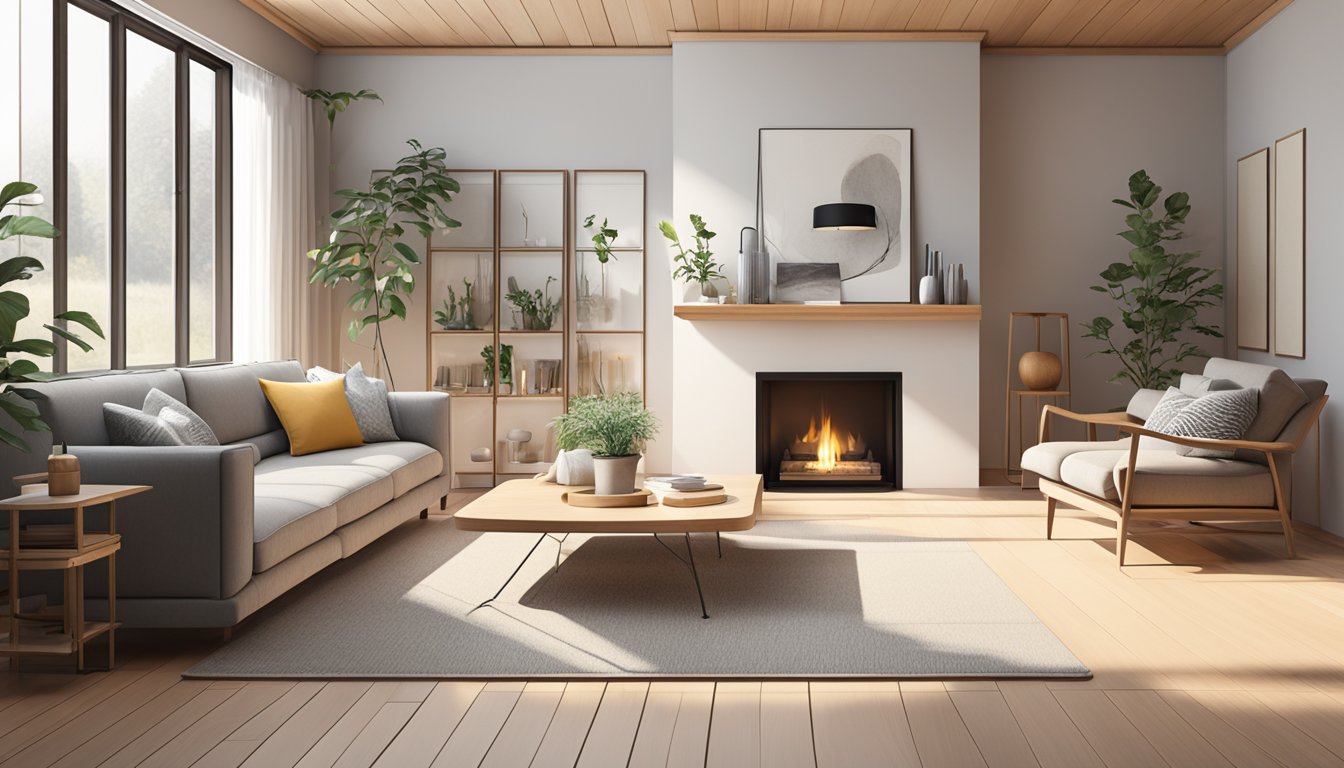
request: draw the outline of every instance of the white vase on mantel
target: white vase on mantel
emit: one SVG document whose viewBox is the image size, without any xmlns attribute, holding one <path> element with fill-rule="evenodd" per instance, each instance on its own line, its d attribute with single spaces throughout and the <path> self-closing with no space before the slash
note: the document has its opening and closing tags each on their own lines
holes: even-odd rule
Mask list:
<svg viewBox="0 0 1344 768">
<path fill-rule="evenodd" d="M 699 283 L 699 286 L 701 295 L 699 299 L 701 303 L 709 303 L 716 304 L 721 303 L 719 293 L 717 289 L 712 282 Z"/>
</svg>

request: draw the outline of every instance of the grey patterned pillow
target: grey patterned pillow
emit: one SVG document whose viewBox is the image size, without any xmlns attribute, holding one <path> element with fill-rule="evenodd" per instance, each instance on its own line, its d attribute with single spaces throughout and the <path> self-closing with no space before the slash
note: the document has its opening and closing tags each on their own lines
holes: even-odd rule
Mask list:
<svg viewBox="0 0 1344 768">
<path fill-rule="evenodd" d="M 1193 399 L 1172 388 L 1155 409 L 1147 424 L 1148 429 L 1175 436 L 1203 439 L 1240 440 L 1256 417 L 1258 410 L 1258 391 L 1253 389 L 1240 389 L 1211 392 Z M 1216 458 L 1231 458 L 1234 452 L 1195 448 L 1187 453 L 1192 456 Z"/>
<path fill-rule="evenodd" d="M 208 424 L 198 415 L 187 406 L 154 387 L 147 395 L 142 409 L 145 414 L 156 415 L 172 429 L 184 445 L 203 446 L 214 446 L 220 444 L 218 438 Z"/>
<path fill-rule="evenodd" d="M 103 403 L 103 414 L 110 444 L 121 446 L 178 446 L 184 444 L 174 429 L 158 416 L 145 413 L 139 410 L 113 403 Z"/>
<path fill-rule="evenodd" d="M 392 441 L 399 439 L 392 422 L 385 382 L 367 377 L 362 368 L 362 363 L 357 363 L 345 374 L 345 393 L 365 443 Z"/>
</svg>

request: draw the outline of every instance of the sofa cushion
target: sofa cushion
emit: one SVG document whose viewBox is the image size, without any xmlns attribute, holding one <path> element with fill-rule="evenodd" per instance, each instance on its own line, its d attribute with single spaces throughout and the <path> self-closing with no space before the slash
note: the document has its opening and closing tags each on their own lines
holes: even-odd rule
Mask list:
<svg viewBox="0 0 1344 768">
<path fill-rule="evenodd" d="M 178 446 L 185 444 L 176 429 L 156 414 L 146 413 L 138 409 L 124 406 L 114 403 L 104 403 L 103 408 L 103 418 L 108 435 L 108 440 L 112 445 L 123 446 L 155 447 Z"/>
<path fill-rule="evenodd" d="M 1151 430 L 1172 436 L 1216 440 L 1237 440 L 1242 438 L 1257 414 L 1258 393 L 1254 390 L 1238 388 L 1227 390 L 1210 391 L 1193 398 L 1172 387 L 1155 409 L 1146 426 Z M 1184 451 L 1187 455 L 1210 458 L 1232 458 L 1234 452 L 1204 448 L 1192 448 Z"/>
<path fill-rule="evenodd" d="M 440 475 L 443 469 L 442 457 L 439 452 L 421 443 L 398 441 L 363 445 L 358 447 L 335 450 L 303 457 L 278 456 L 262 461 L 268 467 L 279 467 L 299 464 L 317 466 L 335 466 L 361 470 L 376 470 L 391 476 L 393 484 L 393 495 L 388 498 L 398 498 L 427 481 Z"/>
<path fill-rule="evenodd" d="M 336 512 L 336 525 L 344 525 L 376 509 L 394 498 L 394 481 L 392 473 L 380 467 L 355 463 L 350 456 L 340 456 L 344 451 L 333 451 L 323 453 L 295 456 L 281 454 L 264 459 L 254 468 L 256 495 L 304 502 L 317 506 L 333 506 Z"/>
<path fill-rule="evenodd" d="M 1149 389 L 1139 389 L 1132 397 L 1126 407 L 1126 414 L 1145 422 L 1149 419 L 1155 407 L 1165 395 L 1165 390 Z"/>
<path fill-rule="evenodd" d="M 1192 397 L 1198 397 L 1211 392 L 1235 390 L 1243 388 L 1235 382 L 1227 379 L 1214 379 L 1198 374 L 1183 373 L 1180 379 L 1179 390 Z"/>
<path fill-rule="evenodd" d="M 266 397 L 278 415 L 288 437 L 291 454 L 297 456 L 362 445 L 364 440 L 344 392 L 344 381 L 334 381 L 315 383 L 278 382 L 260 378 L 259 383 Z"/>
<path fill-rule="evenodd" d="M 334 532 L 338 526 L 336 507 L 331 505 L 324 506 L 293 498 L 286 498 L 258 493 L 254 506 L 254 532 L 253 565 L 254 573 L 262 573 Z"/>
<path fill-rule="evenodd" d="M 1269 442 L 1275 441 L 1292 418 L 1309 400 L 1300 386 L 1280 369 L 1269 366 L 1217 358 L 1208 360 L 1204 373 L 1206 377 L 1235 381 L 1240 387 L 1259 390 L 1258 413 L 1245 434 L 1245 439 L 1252 441 Z"/>
<path fill-rule="evenodd" d="M 1273 507 L 1273 484 L 1267 467 L 1249 462 L 1186 456 L 1176 451 L 1141 451 L 1136 464 L 1132 504 L 1139 507 L 1186 507 L 1199 506 L 1222 507 Z M 1062 462 L 1060 472 L 1063 483 L 1086 493 L 1118 503 L 1128 467 L 1128 451 L 1095 451 L 1072 454 Z"/>
<path fill-rule="evenodd" d="M 140 410 L 149 391 L 156 388 L 179 400 L 185 399 L 183 381 L 176 370 L 115 373 L 96 376 L 66 378 L 48 382 L 20 384 L 20 388 L 39 392 L 46 398 L 35 401 L 42 417 L 51 428 L 51 437 L 73 446 L 101 446 L 110 444 L 103 416 L 103 403 L 112 403 Z M 35 441 L 33 446 L 38 454 L 48 453 Z"/>
<path fill-rule="evenodd" d="M 254 465 L 264 459 L 275 455 L 289 452 L 288 437 L 282 428 L 274 431 L 230 443 L 230 445 L 246 445 L 252 450 Z"/>
<path fill-rule="evenodd" d="M 1182 455 L 1174 452 L 1141 452 L 1136 463 L 1131 504 L 1141 507 L 1270 507 L 1274 506 L 1273 481 L 1267 466 L 1243 461 Z M 1118 461 L 1113 472 L 1113 488 L 1123 488 L 1127 465 L 1127 456 Z"/>
<path fill-rule="evenodd" d="M 300 363 L 291 361 L 178 369 L 185 391 L 185 402 L 208 423 L 221 443 L 232 443 L 280 429 L 281 425 L 258 384 L 258 378 L 287 382 L 301 382 L 305 378 Z"/>
<path fill-rule="evenodd" d="M 1047 442 L 1030 447 L 1021 458 L 1022 469 L 1048 479 L 1062 481 L 1060 469 L 1063 462 L 1070 456 L 1076 453 L 1095 451 L 1119 451 L 1128 449 L 1129 438 L 1111 441 L 1072 442 L 1066 441 Z"/>
</svg>

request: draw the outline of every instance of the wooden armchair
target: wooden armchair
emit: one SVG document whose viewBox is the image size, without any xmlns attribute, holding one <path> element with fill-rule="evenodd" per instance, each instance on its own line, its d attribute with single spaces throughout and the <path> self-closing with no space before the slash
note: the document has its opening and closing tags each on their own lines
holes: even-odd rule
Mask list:
<svg viewBox="0 0 1344 768">
<path fill-rule="evenodd" d="M 1041 416 L 1040 443 L 1023 455 L 1023 468 L 1039 476 L 1039 488 L 1047 502 L 1046 536 L 1051 539 L 1057 504 L 1061 501 L 1085 510 L 1117 516 L 1117 564 L 1124 566 L 1126 546 L 1135 518 L 1210 523 L 1265 521 L 1280 523 L 1289 557 L 1295 557 L 1291 523 L 1291 492 L 1292 458 L 1316 424 L 1328 399 L 1322 382 L 1312 382 L 1311 393 L 1296 389 L 1305 404 L 1288 410 L 1274 440 L 1206 440 L 1165 435 L 1145 428 L 1141 419 L 1126 413 L 1080 414 L 1048 405 Z M 1050 441 L 1052 422 L 1060 419 L 1086 425 L 1090 442 L 1095 440 L 1098 426 L 1118 427 L 1123 439 L 1114 442 L 1060 443 Z M 1230 459 L 1191 454 L 1190 449 L 1224 452 Z M 1267 396 L 1279 396 L 1273 389 L 1261 390 L 1262 402 Z M 1267 368 L 1237 362 L 1242 368 Z"/>
</svg>

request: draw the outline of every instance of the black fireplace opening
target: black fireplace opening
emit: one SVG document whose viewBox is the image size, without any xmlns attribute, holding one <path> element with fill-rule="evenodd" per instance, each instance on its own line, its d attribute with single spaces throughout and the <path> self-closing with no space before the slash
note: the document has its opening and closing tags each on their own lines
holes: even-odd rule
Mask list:
<svg viewBox="0 0 1344 768">
<path fill-rule="evenodd" d="M 757 473 L 763 475 L 766 488 L 798 490 L 898 490 L 902 488 L 901 429 L 901 373 L 890 372 L 818 373 L 757 372 Z"/>
</svg>

